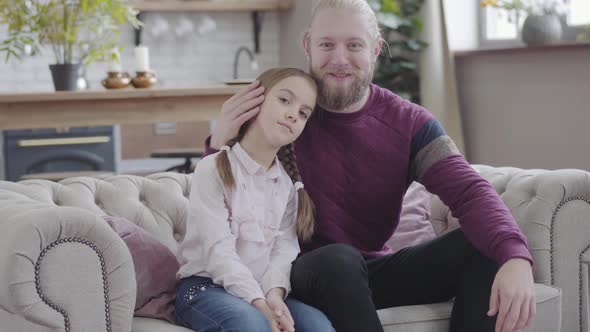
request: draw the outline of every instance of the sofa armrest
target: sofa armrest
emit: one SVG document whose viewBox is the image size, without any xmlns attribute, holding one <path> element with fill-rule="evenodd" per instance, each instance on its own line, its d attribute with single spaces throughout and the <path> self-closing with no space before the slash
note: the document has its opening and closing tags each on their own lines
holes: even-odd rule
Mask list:
<svg viewBox="0 0 590 332">
<path fill-rule="evenodd" d="M 102 218 L 82 209 L 56 206 L 43 202 L 38 202 L 17 193 L 0 189 L 0 306 L 7 311 L 39 325 L 48 327 L 56 331 L 130 331 L 134 309 L 136 292 L 135 275 L 131 256 L 125 244 Z M 17 322 L 2 322 L 9 327 Z"/>
<path fill-rule="evenodd" d="M 530 249 L 536 259 L 535 280 L 553 285 L 562 290 L 562 331 L 588 331 L 589 302 L 588 277 L 588 254 L 590 246 L 590 173 L 576 170 L 558 170 L 532 174 L 523 172 L 513 186 L 519 190 L 511 190 L 509 186 L 503 197 L 528 239 Z"/>
<path fill-rule="evenodd" d="M 508 167 L 494 167 L 482 165 L 474 165 L 475 169 L 494 186 L 510 210 L 528 240 L 530 250 L 535 262 L 533 271 L 535 282 L 551 285 L 562 289 L 562 331 L 588 331 L 589 305 L 588 307 L 589 291 L 588 264 L 590 257 L 590 173 L 582 170 L 565 169 L 552 171 L 544 170 L 526 170 Z M 458 226 L 458 222 L 437 197 L 433 197 L 431 204 L 433 225 L 439 234 Z"/>
</svg>

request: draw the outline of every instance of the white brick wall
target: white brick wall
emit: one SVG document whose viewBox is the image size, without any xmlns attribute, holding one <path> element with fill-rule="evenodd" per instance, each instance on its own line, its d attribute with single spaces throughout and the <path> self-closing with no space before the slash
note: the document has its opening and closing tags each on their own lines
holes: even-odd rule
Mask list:
<svg viewBox="0 0 590 332">
<path fill-rule="evenodd" d="M 207 13 L 216 23 L 218 29 L 203 36 L 196 35 L 178 39 L 172 31 L 182 14 L 191 21 L 196 29 L 205 14 L 199 13 L 148 13 L 145 17 L 146 28 L 143 34 L 143 44 L 150 48 L 150 65 L 159 77 L 159 87 L 187 87 L 206 84 L 216 84 L 233 78 L 233 61 L 236 50 L 241 46 L 247 46 L 253 50 L 253 30 L 250 12 L 238 13 Z M 6 63 L 3 56 L 0 60 L 0 93 L 42 91 L 54 91 L 48 64 L 55 62 L 50 48 L 46 48 L 41 55 L 24 58 L 20 61 L 12 60 Z M 254 77 L 263 70 L 278 65 L 279 49 L 278 12 L 265 12 L 260 39 L 261 47 L 258 59 L 260 67 L 258 72 L 252 72 L 249 67 L 247 54 L 242 54 L 240 60 L 239 74 L 241 78 Z M 122 54 L 123 69 L 133 73 L 135 60 L 133 56 L 134 34 L 132 27 L 124 27 L 121 36 L 121 44 L 125 47 Z M 92 89 L 103 89 L 100 82 L 106 75 L 107 65 L 103 63 L 92 63 L 88 69 L 88 78 Z M 168 21 L 170 28 L 166 37 L 153 38 L 148 31 L 150 24 L 155 18 L 156 14 Z M 3 25 L 0 29 L 0 40 L 4 39 L 6 31 Z"/>
<path fill-rule="evenodd" d="M 156 73 L 159 79 L 159 87 L 191 87 L 199 85 L 218 84 L 233 78 L 233 63 L 236 50 L 241 46 L 246 46 L 253 50 L 253 27 L 250 12 L 238 13 L 184 13 L 147 13 L 144 20 L 146 25 L 141 40 L 150 50 L 150 66 Z M 0 93 L 54 91 L 52 80 L 48 65 L 54 61 L 51 49 L 47 47 L 42 54 L 24 58 L 20 61 L 11 60 L 7 63 L 0 57 Z M 266 12 L 263 17 L 262 28 L 260 39 L 260 54 L 257 55 L 260 70 L 253 72 L 250 68 L 249 59 L 246 54 L 241 54 L 238 72 L 240 78 L 252 78 L 264 70 L 279 65 L 279 14 L 275 12 Z M 196 35 L 184 38 L 177 38 L 173 30 L 182 14 L 192 22 L 196 30 L 205 14 L 215 21 L 217 29 L 203 36 Z M 134 73 L 134 30 L 126 26 L 121 33 L 121 44 L 125 47 L 121 55 L 123 70 Z M 94 63 L 89 66 L 87 75 L 91 90 L 102 90 L 101 80 L 106 76 L 107 63 Z M 170 28 L 167 36 L 154 39 L 148 31 L 151 22 L 155 21 L 155 15 L 159 15 L 167 21 Z M 0 138 L 0 179 L 4 179 L 4 162 L 2 154 L 2 142 Z M 127 170 L 137 168 L 132 160 L 128 164 L 117 166 Z M 0 26 L 0 40 L 4 40 L 6 33 L 5 26 Z M 176 163 L 174 159 L 167 163 Z"/>
</svg>

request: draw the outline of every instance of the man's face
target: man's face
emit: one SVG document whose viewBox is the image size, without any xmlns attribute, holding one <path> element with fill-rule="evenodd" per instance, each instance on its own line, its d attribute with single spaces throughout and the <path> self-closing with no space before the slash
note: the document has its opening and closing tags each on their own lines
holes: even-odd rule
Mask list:
<svg viewBox="0 0 590 332">
<path fill-rule="evenodd" d="M 304 47 L 310 62 L 310 71 L 318 81 L 319 85 L 318 104 L 330 110 L 341 110 L 361 100 L 366 93 L 373 76 L 374 65 L 380 49 L 380 42 L 374 40 L 369 33 L 369 23 L 362 15 L 352 10 L 336 9 L 325 9 L 318 12 L 311 26 L 309 37 L 304 40 Z"/>
</svg>

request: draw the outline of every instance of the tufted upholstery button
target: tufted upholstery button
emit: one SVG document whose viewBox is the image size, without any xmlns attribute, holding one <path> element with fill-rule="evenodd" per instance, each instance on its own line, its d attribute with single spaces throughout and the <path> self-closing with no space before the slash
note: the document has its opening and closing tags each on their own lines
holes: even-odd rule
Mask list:
<svg viewBox="0 0 590 332">
<path fill-rule="evenodd" d="M 139 195 L 138 199 L 141 201 L 145 201 L 145 193 L 144 188 L 139 188 Z"/>
</svg>

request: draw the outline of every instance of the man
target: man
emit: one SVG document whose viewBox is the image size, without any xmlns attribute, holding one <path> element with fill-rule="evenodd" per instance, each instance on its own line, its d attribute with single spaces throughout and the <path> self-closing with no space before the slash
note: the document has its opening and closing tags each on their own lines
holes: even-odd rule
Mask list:
<svg viewBox="0 0 590 332">
<path fill-rule="evenodd" d="M 508 210 L 492 187 L 475 172 L 460 154 L 452 141 L 429 112 L 371 83 L 374 67 L 381 50 L 382 42 L 375 14 L 365 0 L 319 0 L 303 43 L 312 73 L 319 83 L 319 108 L 296 144 L 298 164 L 304 183 L 317 207 L 315 235 L 310 242 L 301 244 L 303 253 L 293 264 L 291 279 L 293 296 L 324 311 L 337 331 L 383 331 L 375 310 L 388 307 L 440 302 L 455 298 L 450 330 L 510 332 L 526 328 L 534 317 L 536 308 L 532 272 L 532 259 L 525 239 Z M 396 228 L 404 192 L 412 181 L 419 181 L 431 192 L 438 195 L 460 220 L 462 228 L 424 244 L 404 249 L 393 255 L 385 244 Z M 255 116 L 263 99 L 263 89 L 255 83 L 225 102 L 209 147 L 218 148 L 236 135 L 241 124 Z"/>
</svg>

